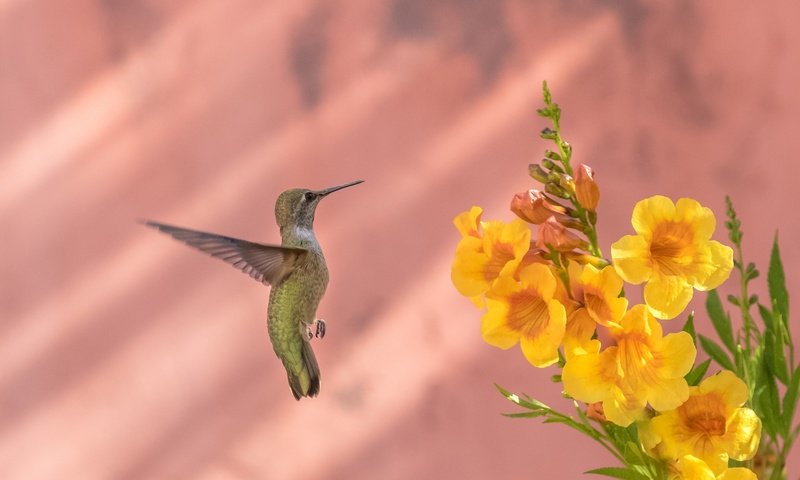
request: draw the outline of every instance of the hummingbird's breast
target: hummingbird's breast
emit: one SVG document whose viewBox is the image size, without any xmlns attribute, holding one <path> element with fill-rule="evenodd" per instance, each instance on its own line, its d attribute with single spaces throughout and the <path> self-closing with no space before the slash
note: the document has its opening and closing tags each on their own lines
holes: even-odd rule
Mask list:
<svg viewBox="0 0 800 480">
<path fill-rule="evenodd" d="M 296 229 L 297 231 L 284 232 L 282 245 L 306 248 L 308 253 L 289 275 L 279 284 L 272 287 L 270 294 L 268 315 L 269 331 L 273 340 L 291 338 L 299 335 L 300 327 L 300 322 L 309 324 L 315 320 L 317 307 L 328 285 L 329 275 L 324 257 L 311 229 Z"/>
</svg>

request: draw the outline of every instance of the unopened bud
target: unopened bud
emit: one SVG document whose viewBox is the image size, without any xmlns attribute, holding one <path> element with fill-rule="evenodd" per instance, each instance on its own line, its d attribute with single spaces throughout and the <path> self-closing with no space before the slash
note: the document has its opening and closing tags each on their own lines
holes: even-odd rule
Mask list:
<svg viewBox="0 0 800 480">
<path fill-rule="evenodd" d="M 586 416 L 591 419 L 601 422 L 606 422 L 607 420 L 605 416 L 602 402 L 595 402 L 597 403 L 588 404 L 586 410 Z"/>
<path fill-rule="evenodd" d="M 572 177 L 566 174 L 559 175 L 559 186 L 569 193 L 574 194 L 576 186 L 574 181 Z"/>
<path fill-rule="evenodd" d="M 547 200 L 547 199 L 541 191 L 534 189 L 528 191 L 515 194 L 511 201 L 510 210 L 520 218 L 530 223 L 537 224 L 544 222 L 550 217 L 555 215 L 568 218 L 567 211 L 563 206 L 555 204 Z"/>
<path fill-rule="evenodd" d="M 579 237 L 576 233 L 560 223 L 559 223 L 554 216 L 549 218 L 544 222 L 539 225 L 536 241 L 536 246 L 541 249 L 545 249 L 549 246 L 556 250 L 564 252 L 571 251 L 577 249 L 584 249 L 588 248 L 588 243 Z"/>
<path fill-rule="evenodd" d="M 597 184 L 594 180 L 594 171 L 589 167 L 581 163 L 576 170 L 575 183 L 575 193 L 578 203 L 589 211 L 595 211 L 599 202 L 600 194 L 599 188 Z"/>
<path fill-rule="evenodd" d="M 552 171 L 553 172 L 555 172 L 563 174 L 564 172 L 563 168 L 558 164 L 552 160 L 548 158 L 544 158 L 542 161 L 542 166 Z"/>
<path fill-rule="evenodd" d="M 545 150 L 545 152 L 544 156 L 549 159 L 560 162 L 562 160 L 560 155 L 558 153 L 548 149 L 549 150 Z"/>
<path fill-rule="evenodd" d="M 543 184 L 545 184 L 549 181 L 548 174 L 540 165 L 536 164 L 529 164 L 529 175 L 534 179 Z"/>
<path fill-rule="evenodd" d="M 540 131 L 540 137 L 544 139 L 552 140 L 556 139 L 557 133 L 557 132 L 547 127 Z"/>
<path fill-rule="evenodd" d="M 570 194 L 563 189 L 559 186 L 553 183 L 549 182 L 545 184 L 545 192 L 560 198 L 566 199 L 570 199 Z M 556 176 L 556 181 L 558 180 Z"/>
</svg>

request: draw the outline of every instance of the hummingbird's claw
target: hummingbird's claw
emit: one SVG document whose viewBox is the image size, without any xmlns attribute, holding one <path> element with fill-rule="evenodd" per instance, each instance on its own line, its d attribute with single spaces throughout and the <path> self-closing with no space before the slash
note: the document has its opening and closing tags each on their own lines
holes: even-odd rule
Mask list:
<svg viewBox="0 0 800 480">
<path fill-rule="evenodd" d="M 311 324 L 301 323 L 301 333 L 304 333 L 306 341 L 310 342 L 313 338 L 314 337 L 314 333 L 312 330 Z"/>
<path fill-rule="evenodd" d="M 326 324 L 324 320 L 322 319 L 318 319 L 315 321 L 316 327 L 316 337 L 317 337 L 321 339 L 325 336 L 326 328 Z"/>
</svg>

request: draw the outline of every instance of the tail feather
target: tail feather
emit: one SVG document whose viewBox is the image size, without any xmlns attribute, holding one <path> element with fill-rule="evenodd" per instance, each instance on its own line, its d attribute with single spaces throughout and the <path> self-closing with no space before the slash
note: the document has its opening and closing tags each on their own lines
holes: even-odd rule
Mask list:
<svg viewBox="0 0 800 480">
<path fill-rule="evenodd" d="M 302 357 L 303 361 L 302 366 L 299 372 L 294 372 L 288 369 L 287 370 L 289 382 L 292 392 L 296 400 L 300 400 L 301 397 L 316 397 L 320 390 L 320 379 L 321 377 L 319 367 L 312 348 L 309 342 L 304 341 L 302 347 Z"/>
</svg>

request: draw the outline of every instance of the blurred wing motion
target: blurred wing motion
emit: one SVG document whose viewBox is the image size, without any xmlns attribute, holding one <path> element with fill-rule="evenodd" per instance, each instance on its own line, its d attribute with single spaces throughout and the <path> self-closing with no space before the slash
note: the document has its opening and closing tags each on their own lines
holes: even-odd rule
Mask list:
<svg viewBox="0 0 800 480">
<path fill-rule="evenodd" d="M 145 220 L 144 224 L 168 234 L 194 248 L 226 261 L 258 281 L 268 285 L 276 285 L 291 272 L 298 263 L 307 253 L 306 249 L 256 243 L 230 237 L 172 226 Z"/>
</svg>

